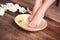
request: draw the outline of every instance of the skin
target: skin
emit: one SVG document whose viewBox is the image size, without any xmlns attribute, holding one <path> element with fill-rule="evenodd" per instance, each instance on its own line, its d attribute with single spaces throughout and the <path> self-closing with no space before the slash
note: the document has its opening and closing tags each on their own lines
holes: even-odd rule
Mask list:
<svg viewBox="0 0 60 40">
<path fill-rule="evenodd" d="M 41 22 L 45 14 L 45 13 L 50 6 L 56 1 L 54 0 L 44 0 L 44 2 L 41 0 L 36 0 L 35 3 L 35 5 L 31 14 L 29 17 L 30 24 L 29 22 L 28 26 L 32 27 L 36 27 L 39 26 L 39 25 Z M 39 7 L 39 5 L 40 5 L 40 6 Z"/>
<path fill-rule="evenodd" d="M 35 0 L 35 4 L 33 8 L 32 12 L 29 17 L 29 21 L 32 21 L 33 17 L 37 14 L 36 13 L 38 10 L 42 5 L 42 0 Z"/>
</svg>

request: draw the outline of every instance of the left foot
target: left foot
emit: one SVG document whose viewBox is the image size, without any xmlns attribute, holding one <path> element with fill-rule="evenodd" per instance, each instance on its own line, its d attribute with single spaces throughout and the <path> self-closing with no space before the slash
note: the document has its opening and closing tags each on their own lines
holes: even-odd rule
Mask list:
<svg viewBox="0 0 60 40">
<path fill-rule="evenodd" d="M 29 18 L 28 18 L 30 22 L 31 22 L 36 14 L 36 13 L 38 10 L 42 5 L 42 0 L 35 0 L 35 4 L 33 9 L 32 14 L 30 14 Z"/>
<path fill-rule="evenodd" d="M 40 24 L 43 18 L 42 19 L 40 15 L 36 15 L 35 17 L 29 25 L 31 27 L 38 27 Z"/>
</svg>

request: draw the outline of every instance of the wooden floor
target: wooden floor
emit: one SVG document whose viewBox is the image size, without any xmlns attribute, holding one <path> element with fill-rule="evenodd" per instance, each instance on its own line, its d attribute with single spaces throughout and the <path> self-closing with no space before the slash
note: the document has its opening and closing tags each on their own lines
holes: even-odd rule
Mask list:
<svg viewBox="0 0 60 40">
<path fill-rule="evenodd" d="M 20 28 L 18 25 L 15 24 L 14 19 L 16 15 L 18 15 L 17 11 L 16 13 L 8 12 L 3 17 L 0 16 L 0 40 L 60 40 L 60 18 L 59 17 L 60 15 L 59 13 L 60 13 L 60 4 L 59 7 L 53 6 L 50 9 L 49 8 L 46 14 L 45 18 L 48 23 L 48 25 L 46 29 L 37 32 L 28 32 L 28 31 L 26 31 Z M 29 1 L 26 1 L 26 0 L 20 0 L 20 1 L 17 0 L 15 1 L 15 0 L 11 0 L 11 1 L 9 1 L 9 0 L 7 1 L 7 0 L 1 0 L 0 3 L 6 3 L 6 2 L 14 2 L 14 3 L 19 3 L 21 6 L 28 7 L 32 9 L 34 0 L 29 0 Z M 24 3 L 27 3 L 31 5 L 28 5 Z M 57 14 L 58 16 L 56 16 Z M 54 13 L 56 13 L 54 14 Z M 31 1 L 31 2 L 30 1 Z M 29 2 L 30 2 L 30 3 Z M 25 4 L 25 5 L 24 4 Z M 32 6 L 31 6 L 32 5 Z"/>
</svg>

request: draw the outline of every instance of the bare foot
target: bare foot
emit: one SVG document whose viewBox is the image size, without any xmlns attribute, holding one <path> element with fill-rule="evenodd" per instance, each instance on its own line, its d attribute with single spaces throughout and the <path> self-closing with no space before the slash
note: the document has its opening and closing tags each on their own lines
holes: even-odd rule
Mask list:
<svg viewBox="0 0 60 40">
<path fill-rule="evenodd" d="M 31 14 L 28 18 L 30 22 L 32 21 L 33 17 Z"/>
<path fill-rule="evenodd" d="M 29 25 L 29 26 L 35 28 L 33 27 L 38 27 L 40 24 L 43 18 L 41 16 L 37 15 L 36 15 L 34 19 L 33 19 Z"/>
<path fill-rule="evenodd" d="M 36 0 L 35 3 L 33 10 L 29 17 L 28 16 L 29 21 L 32 21 L 34 17 L 36 14 L 36 13 L 38 10 L 42 5 L 42 0 Z"/>
<path fill-rule="evenodd" d="M 35 15 L 36 14 L 32 14 L 32 16 L 30 13 L 30 16 L 28 18 L 30 22 L 32 21 Z"/>
<path fill-rule="evenodd" d="M 38 11 L 37 12 L 37 13 L 33 19 L 30 23 L 29 26 L 31 27 L 35 27 L 39 26 L 43 18 L 45 13 L 50 6 L 56 1 L 54 0 L 45 0 L 45 1 L 41 8 L 40 7 Z"/>
</svg>

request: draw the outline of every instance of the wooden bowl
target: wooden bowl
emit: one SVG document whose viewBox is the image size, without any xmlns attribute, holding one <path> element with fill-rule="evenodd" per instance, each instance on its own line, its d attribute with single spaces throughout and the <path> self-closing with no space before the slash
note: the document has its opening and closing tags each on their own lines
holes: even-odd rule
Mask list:
<svg viewBox="0 0 60 40">
<path fill-rule="evenodd" d="M 17 15 L 14 20 L 17 25 L 25 30 L 30 31 L 39 31 L 45 29 L 47 27 L 47 23 L 43 18 L 39 27 L 32 28 L 32 27 L 27 26 L 29 23 L 28 18 L 29 14 L 19 14 L 21 15 Z"/>
</svg>

